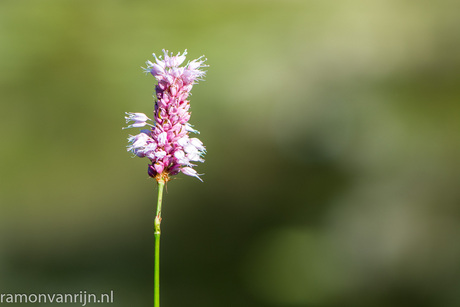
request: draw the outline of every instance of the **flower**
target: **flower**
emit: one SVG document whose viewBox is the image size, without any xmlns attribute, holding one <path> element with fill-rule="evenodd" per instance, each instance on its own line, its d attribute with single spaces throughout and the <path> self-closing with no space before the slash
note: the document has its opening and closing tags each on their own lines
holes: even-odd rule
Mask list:
<svg viewBox="0 0 460 307">
<path fill-rule="evenodd" d="M 181 172 L 186 175 L 195 177 L 202 181 L 199 174 L 192 167 L 197 166 L 191 162 L 204 162 L 203 156 L 207 151 L 199 139 L 189 137 L 189 133 L 200 133 L 189 124 L 190 114 L 190 103 L 187 99 L 193 86 L 206 75 L 202 68 L 207 66 L 203 57 L 190 61 L 184 66 L 180 66 L 186 59 L 187 50 L 174 56 L 163 49 L 164 59 L 153 54 L 156 62 L 146 61 L 147 68 L 143 68 L 145 72 L 153 75 L 157 81 L 156 88 L 156 98 L 154 112 L 154 126 L 146 122 L 150 120 L 144 113 L 126 113 L 126 122 L 134 121 L 134 123 L 125 128 L 134 128 L 151 126 L 150 130 L 142 130 L 139 134 L 129 137 L 127 150 L 139 157 L 147 157 L 151 163 L 148 168 L 148 175 L 159 180 L 168 181 L 170 176 L 175 175 Z"/>
<path fill-rule="evenodd" d="M 131 122 L 129 121 L 134 121 L 134 123 L 128 126 L 123 128 L 124 129 L 136 127 L 142 127 L 146 125 L 148 125 L 153 126 L 150 124 L 146 123 L 146 122 L 151 119 L 149 118 L 143 113 L 133 113 L 125 112 L 126 115 L 129 115 L 127 116 L 125 116 L 126 122 L 127 123 Z"/>
</svg>

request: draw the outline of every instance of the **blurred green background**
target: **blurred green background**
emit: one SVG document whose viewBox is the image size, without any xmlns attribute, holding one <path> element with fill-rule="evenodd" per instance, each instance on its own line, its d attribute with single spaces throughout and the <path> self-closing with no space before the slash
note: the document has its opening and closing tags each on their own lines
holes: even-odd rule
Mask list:
<svg viewBox="0 0 460 307">
<path fill-rule="evenodd" d="M 0 293 L 48 293 L 115 292 L 114 306 L 151 306 L 153 302 L 153 219 L 157 187 L 148 177 L 146 159 L 131 159 L 125 148 L 129 131 L 122 130 L 124 111 L 153 114 L 154 77 L 142 74 L 141 66 L 164 48 L 176 53 L 187 48 L 189 60 L 206 54 L 210 66 L 205 80 L 192 89 L 192 120 L 208 150 L 206 162 L 197 167 L 205 182 L 181 175 L 168 184 L 164 201 L 162 231 L 162 306 L 341 307 L 460 306 L 460 22 L 458 1 L 363 1 L 240 0 L 234 1 L 0 0 L 0 98 L 2 119 L 0 123 Z"/>
</svg>

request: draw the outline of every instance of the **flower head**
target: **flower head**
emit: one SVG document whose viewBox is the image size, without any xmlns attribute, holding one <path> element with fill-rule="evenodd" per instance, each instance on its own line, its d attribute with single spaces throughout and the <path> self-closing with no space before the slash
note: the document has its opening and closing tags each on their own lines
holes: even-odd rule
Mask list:
<svg viewBox="0 0 460 307">
<path fill-rule="evenodd" d="M 164 57 L 153 54 L 156 62 L 146 61 L 147 66 L 144 71 L 153 75 L 157 81 L 156 89 L 156 98 L 154 112 L 154 126 L 146 122 L 150 120 L 144 113 L 126 113 L 126 122 L 134 121 L 134 123 L 125 128 L 132 128 L 143 127 L 147 125 L 151 126 L 151 130 L 143 130 L 137 135 L 129 136 L 127 150 L 139 157 L 147 157 L 151 163 L 148 168 L 148 174 L 158 180 L 168 181 L 170 176 L 181 172 L 189 176 L 193 176 L 201 180 L 200 176 L 192 167 L 197 166 L 191 162 L 204 162 L 203 157 L 206 151 L 200 139 L 189 137 L 189 133 L 200 133 L 189 124 L 190 114 L 190 103 L 187 99 L 194 84 L 201 80 L 205 73 L 201 68 L 209 66 L 203 63 L 207 60 L 202 57 L 191 61 L 181 67 L 186 58 L 187 50 L 174 56 L 163 49 Z"/>
</svg>

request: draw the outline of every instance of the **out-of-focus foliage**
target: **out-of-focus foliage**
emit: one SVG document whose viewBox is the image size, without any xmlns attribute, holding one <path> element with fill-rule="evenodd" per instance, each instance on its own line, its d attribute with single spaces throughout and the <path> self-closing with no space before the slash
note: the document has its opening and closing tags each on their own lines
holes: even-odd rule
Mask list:
<svg viewBox="0 0 460 307">
<path fill-rule="evenodd" d="M 210 65 L 206 79 L 192 89 L 192 120 L 208 150 L 206 163 L 197 167 L 206 182 L 180 176 L 168 184 L 164 202 L 162 252 L 162 303 L 166 306 L 252 306 L 396 307 L 401 306 L 452 307 L 460 305 L 460 136 L 460 4 L 455 1 L 342 1 L 260 0 L 216 1 L 4 0 L 0 2 L 0 137 L 0 293 L 23 293 L 102 292 L 114 289 L 116 306 L 148 306 L 153 301 L 153 215 L 156 198 L 154 182 L 147 177 L 147 161 L 131 158 L 125 150 L 127 131 L 122 131 L 124 111 L 151 113 L 153 108 L 154 77 L 143 75 L 140 65 L 164 48 L 176 52 L 188 49 L 190 59 L 205 54 Z"/>
</svg>

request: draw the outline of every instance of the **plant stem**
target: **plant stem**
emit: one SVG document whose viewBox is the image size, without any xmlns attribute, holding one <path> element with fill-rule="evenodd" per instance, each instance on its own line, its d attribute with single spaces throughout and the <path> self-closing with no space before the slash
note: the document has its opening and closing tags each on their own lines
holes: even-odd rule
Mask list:
<svg viewBox="0 0 460 307">
<path fill-rule="evenodd" d="M 163 195 L 164 181 L 158 179 L 158 200 L 157 204 L 155 222 L 154 221 L 155 230 L 154 234 L 155 238 L 155 254 L 154 277 L 154 307 L 160 307 L 160 280 L 159 276 L 160 262 L 160 239 L 161 231 L 160 227 L 161 221 L 161 211 L 162 201 Z"/>
</svg>

